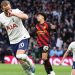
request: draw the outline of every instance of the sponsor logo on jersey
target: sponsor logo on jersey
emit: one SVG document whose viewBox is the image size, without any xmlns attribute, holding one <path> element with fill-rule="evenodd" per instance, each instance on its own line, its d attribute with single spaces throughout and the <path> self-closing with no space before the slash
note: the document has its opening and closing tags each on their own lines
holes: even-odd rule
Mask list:
<svg viewBox="0 0 75 75">
<path fill-rule="evenodd" d="M 16 24 L 12 24 L 14 25 L 6 26 L 6 30 L 11 30 L 18 27 Z"/>
</svg>

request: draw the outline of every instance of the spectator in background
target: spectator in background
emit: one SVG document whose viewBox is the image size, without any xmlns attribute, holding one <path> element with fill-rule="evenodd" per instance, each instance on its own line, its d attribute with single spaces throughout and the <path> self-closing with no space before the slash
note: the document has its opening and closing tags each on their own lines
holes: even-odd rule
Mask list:
<svg viewBox="0 0 75 75">
<path fill-rule="evenodd" d="M 57 53 L 56 51 L 56 56 L 61 57 L 59 56 L 63 56 L 64 51 L 63 48 L 58 48 Z"/>
<path fill-rule="evenodd" d="M 5 63 L 4 57 L 7 56 L 14 55 L 14 53 L 12 51 L 11 47 L 7 46 L 9 47 L 3 45 L 1 46 L 0 47 L 0 61 L 1 63 Z"/>
<path fill-rule="evenodd" d="M 4 52 L 1 46 L 0 48 L 0 63 L 4 63 Z"/>
<path fill-rule="evenodd" d="M 56 44 L 56 39 L 54 35 L 52 35 L 51 40 L 51 47 L 54 47 Z"/>
<path fill-rule="evenodd" d="M 9 45 L 9 41 L 8 36 L 6 30 L 3 25 L 0 25 L 0 45 L 6 45 L 4 46 Z"/>
<path fill-rule="evenodd" d="M 57 55 L 57 48 L 56 47 L 52 47 L 54 48 L 50 49 L 49 56 L 51 56 L 52 57 Z"/>
<path fill-rule="evenodd" d="M 56 46 L 59 50 L 60 47 L 61 49 L 63 45 L 63 41 L 60 35 L 59 35 L 57 39 Z"/>
<path fill-rule="evenodd" d="M 56 28 L 55 30 L 52 30 L 51 35 L 52 39 L 51 43 L 52 41 L 52 47 L 57 46 L 55 45 L 56 43 L 55 41 L 58 41 L 56 40 L 57 38 L 57 37 L 59 34 L 63 36 L 61 36 L 64 44 L 65 42 L 67 46 L 71 41 L 75 40 L 75 34 L 74 36 L 75 32 L 75 7 L 74 9 L 75 5 L 75 1 L 73 0 L 10 0 L 12 4 L 12 5 L 14 8 L 18 8 L 22 10 L 24 12 L 28 13 L 30 16 L 30 20 L 28 21 L 24 21 L 24 26 L 28 26 L 26 28 L 29 30 L 33 29 L 32 28 L 31 24 L 32 26 L 32 24 L 36 25 L 36 17 L 35 19 L 34 15 L 41 11 L 42 12 L 46 13 L 47 17 L 47 20 L 46 21 L 50 24 L 52 23 L 54 25 L 56 20 L 57 24 L 56 25 L 55 24 Z M 0 43 L 3 45 L 3 42 L 5 46 L 6 45 L 8 44 L 8 41 L 2 41 L 3 38 L 2 38 Z M 0 33 L 3 35 L 0 35 L 5 37 L 4 33 L 2 32 Z M 33 33 L 32 36 L 33 34 L 32 38 L 36 37 L 35 36 Z M 0 0 L 0 2 L 2 1 L 4 0 Z M 0 12 L 2 12 L 1 10 L 0 8 Z M 3 29 L 0 29 L 1 32 L 2 30 Z M 29 27 L 30 25 L 31 27 L 31 28 Z M 35 41 L 34 39 L 33 41 Z"/>
</svg>

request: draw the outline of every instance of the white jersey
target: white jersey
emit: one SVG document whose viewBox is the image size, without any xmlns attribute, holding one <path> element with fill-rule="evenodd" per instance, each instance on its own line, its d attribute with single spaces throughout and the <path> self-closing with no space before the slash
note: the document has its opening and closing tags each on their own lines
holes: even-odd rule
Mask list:
<svg viewBox="0 0 75 75">
<path fill-rule="evenodd" d="M 73 61 L 75 61 L 75 42 L 73 42 L 69 45 L 68 50 L 69 52 L 71 50 L 73 53 Z"/>
<path fill-rule="evenodd" d="M 5 29 L 6 28 L 9 38 L 10 44 L 15 44 L 19 42 L 23 39 L 31 38 L 30 37 L 30 36 L 28 32 L 25 27 L 24 27 L 21 19 L 15 16 L 8 17 L 6 16 L 5 15 L 3 11 L 0 15 L 0 22 L 3 26 L 4 24 Z M 12 9 L 13 12 L 22 12 L 18 9 Z"/>
</svg>

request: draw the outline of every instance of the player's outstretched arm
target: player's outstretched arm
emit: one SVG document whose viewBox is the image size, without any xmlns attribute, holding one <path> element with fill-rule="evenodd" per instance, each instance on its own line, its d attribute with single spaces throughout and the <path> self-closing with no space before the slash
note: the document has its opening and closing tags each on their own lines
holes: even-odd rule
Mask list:
<svg viewBox="0 0 75 75">
<path fill-rule="evenodd" d="M 22 12 L 16 12 L 8 11 L 12 16 L 16 16 L 20 18 L 21 19 L 28 19 L 28 15 L 21 11 Z"/>
<path fill-rule="evenodd" d="M 69 52 L 68 50 L 67 50 L 64 55 L 60 63 L 60 65 L 61 65 L 64 59 L 68 56 Z"/>
<path fill-rule="evenodd" d="M 68 47 L 68 48 L 64 55 L 60 64 L 62 64 L 62 63 L 65 58 L 65 56 L 66 58 L 71 50 L 72 52 L 72 42 Z"/>
</svg>

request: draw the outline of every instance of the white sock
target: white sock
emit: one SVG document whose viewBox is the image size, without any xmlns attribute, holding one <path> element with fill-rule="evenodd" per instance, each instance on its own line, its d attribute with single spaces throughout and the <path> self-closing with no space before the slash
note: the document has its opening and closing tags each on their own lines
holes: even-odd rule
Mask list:
<svg viewBox="0 0 75 75">
<path fill-rule="evenodd" d="M 47 75 L 55 75 L 55 72 L 53 71 L 52 70 L 50 74 Z"/>
<path fill-rule="evenodd" d="M 34 75 L 35 71 L 35 67 L 33 62 L 32 59 L 31 59 L 25 54 L 18 54 L 15 56 L 19 59 L 25 60 L 23 59 L 25 59 L 31 68 L 30 70 L 27 70 L 27 74 L 30 75 Z"/>
<path fill-rule="evenodd" d="M 34 66 L 34 64 L 32 60 L 33 59 L 31 59 L 25 54 L 18 54 L 15 56 L 19 59 L 26 59 L 27 63 L 28 61 L 30 65 L 33 66 Z"/>
</svg>

